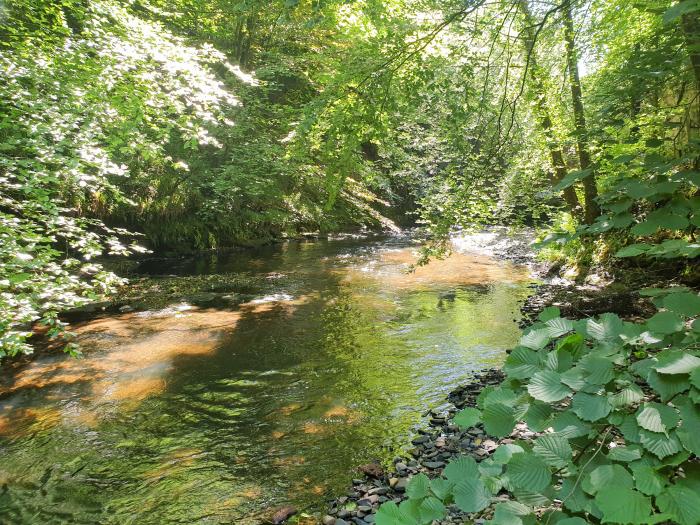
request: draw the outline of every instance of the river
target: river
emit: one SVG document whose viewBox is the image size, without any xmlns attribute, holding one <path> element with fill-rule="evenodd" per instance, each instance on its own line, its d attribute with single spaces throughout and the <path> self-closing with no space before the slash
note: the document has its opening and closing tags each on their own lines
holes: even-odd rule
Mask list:
<svg viewBox="0 0 700 525">
<path fill-rule="evenodd" d="M 79 324 L 74 328 L 84 350 L 83 359 L 47 354 L 21 366 L 4 367 L 0 383 L 0 522 L 4 524 L 258 524 L 276 505 L 291 504 L 311 514 L 322 512 L 324 500 L 344 493 L 356 475 L 354 467 L 373 460 L 388 461 L 407 444 L 427 408 L 441 405 L 450 389 L 467 379 L 474 370 L 499 365 L 518 338 L 518 304 L 527 294 L 528 270 L 478 254 L 457 253 L 406 274 L 406 269 L 415 259 L 416 245 L 407 237 L 291 242 L 221 255 L 152 263 L 145 271 L 178 275 L 244 273 L 265 279 L 257 294 L 235 308 L 205 308 L 179 302 L 165 308 L 114 315 Z"/>
</svg>

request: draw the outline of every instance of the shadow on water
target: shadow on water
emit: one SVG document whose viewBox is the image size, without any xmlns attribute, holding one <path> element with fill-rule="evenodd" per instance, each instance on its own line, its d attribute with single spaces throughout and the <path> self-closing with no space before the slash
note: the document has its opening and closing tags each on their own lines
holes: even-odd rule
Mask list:
<svg viewBox="0 0 700 525">
<path fill-rule="evenodd" d="M 287 276 L 282 289 L 274 278 L 257 298 L 233 310 L 196 309 L 181 305 L 154 312 L 129 313 L 87 323 L 76 328 L 87 354 L 80 362 L 57 356 L 45 357 L 3 376 L 0 388 L 0 515 L 2 523 L 156 523 L 259 523 L 267 508 L 284 503 L 317 509 L 326 496 L 343 492 L 358 464 L 395 455 L 427 407 L 440 404 L 451 387 L 468 377 L 472 370 L 499 364 L 519 334 L 514 320 L 519 300 L 526 295 L 527 272 L 480 256 L 457 254 L 407 275 L 402 270 L 414 260 L 413 249 L 404 241 L 326 241 L 310 243 L 291 243 L 168 268 L 177 274 L 241 272 Z"/>
</svg>

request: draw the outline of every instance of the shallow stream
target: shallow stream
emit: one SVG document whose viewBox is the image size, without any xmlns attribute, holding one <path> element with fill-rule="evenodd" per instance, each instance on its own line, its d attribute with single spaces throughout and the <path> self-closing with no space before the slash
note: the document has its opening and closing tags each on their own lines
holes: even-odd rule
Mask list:
<svg viewBox="0 0 700 525">
<path fill-rule="evenodd" d="M 518 337 L 518 303 L 527 295 L 528 271 L 481 255 L 458 253 L 407 274 L 405 270 L 415 259 L 416 247 L 408 238 L 291 242 L 248 251 L 181 261 L 156 262 L 145 269 L 151 273 L 176 275 L 244 273 L 264 278 L 264 289 L 239 306 L 228 308 L 193 307 L 185 301 L 160 310 L 120 314 L 84 323 L 76 327 L 86 357 L 77 361 L 62 355 L 43 355 L 29 364 L 0 371 L 0 524 L 129 524 L 260 523 L 273 507 L 289 503 L 310 513 L 322 511 L 324 500 L 347 491 L 356 466 L 376 459 L 386 461 L 397 454 L 420 422 L 423 411 L 442 404 L 448 391 L 479 369 L 499 364 Z"/>
</svg>

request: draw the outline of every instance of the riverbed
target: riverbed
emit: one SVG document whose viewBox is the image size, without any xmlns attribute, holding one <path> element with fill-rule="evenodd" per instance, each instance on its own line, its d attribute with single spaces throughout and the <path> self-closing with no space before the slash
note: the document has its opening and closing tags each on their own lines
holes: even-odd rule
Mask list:
<svg viewBox="0 0 700 525">
<path fill-rule="evenodd" d="M 243 251 L 150 263 L 142 271 L 157 275 L 179 276 L 245 274 L 263 283 L 256 293 L 237 306 L 197 306 L 181 299 L 161 308 L 105 316 L 74 326 L 85 357 L 78 360 L 62 355 L 43 355 L 23 366 L 4 369 L 0 383 L 0 522 L 10 524 L 72 524 L 261 523 L 275 506 L 290 504 L 311 514 L 321 512 L 324 501 L 347 490 L 357 465 L 376 460 L 386 461 L 397 455 L 421 422 L 424 411 L 442 404 L 447 393 L 476 370 L 501 365 L 507 349 L 518 340 L 518 304 L 528 295 L 528 269 L 475 253 L 458 252 L 408 273 L 419 248 L 409 237 L 295 241 Z"/>
</svg>

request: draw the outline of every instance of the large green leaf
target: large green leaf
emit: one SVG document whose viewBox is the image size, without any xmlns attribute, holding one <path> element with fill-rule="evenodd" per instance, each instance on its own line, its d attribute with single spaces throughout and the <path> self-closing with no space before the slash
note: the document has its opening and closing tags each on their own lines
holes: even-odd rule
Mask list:
<svg viewBox="0 0 700 525">
<path fill-rule="evenodd" d="M 638 446 L 633 445 L 629 446 L 617 446 L 611 449 L 607 456 L 609 460 L 622 462 L 627 463 L 634 461 L 641 458 L 642 454 L 641 450 Z"/>
<path fill-rule="evenodd" d="M 681 450 L 681 445 L 674 431 L 667 436 L 665 434 L 653 432 L 646 430 L 640 430 L 639 432 L 641 444 L 648 450 L 661 459 L 675 454 Z"/>
<path fill-rule="evenodd" d="M 545 463 L 553 467 L 558 468 L 566 466 L 572 459 L 573 452 L 568 440 L 560 435 L 554 434 L 546 434 L 536 439 L 533 448 L 533 452 L 543 459 Z"/>
<path fill-rule="evenodd" d="M 700 296 L 695 293 L 685 292 L 668 294 L 663 301 L 663 306 L 667 309 L 680 315 L 688 317 L 693 317 L 700 314 Z"/>
<path fill-rule="evenodd" d="M 633 477 L 623 466 L 616 464 L 611 465 L 601 465 L 592 470 L 588 476 L 584 477 L 582 484 L 583 490 L 593 495 L 597 494 L 599 491 L 604 490 L 611 486 L 617 486 L 631 489 L 634 486 Z"/>
<path fill-rule="evenodd" d="M 483 418 L 484 428 L 488 434 L 498 437 L 510 435 L 514 428 L 517 422 L 516 411 L 513 407 L 505 405 L 501 403 L 494 403 L 487 406 L 483 412 Z"/>
<path fill-rule="evenodd" d="M 470 479 L 478 477 L 478 468 L 474 459 L 469 456 L 463 455 L 451 460 L 445 468 L 443 474 L 447 480 L 456 483 L 466 479 Z"/>
<path fill-rule="evenodd" d="M 423 498 L 429 495 L 430 480 L 424 473 L 420 473 L 411 477 L 411 478 L 406 487 L 406 494 L 411 498 Z"/>
<path fill-rule="evenodd" d="M 637 422 L 641 428 L 654 432 L 661 432 L 665 434 L 677 425 L 679 420 L 679 416 L 675 409 L 668 406 L 657 403 L 646 403 L 637 411 Z"/>
<path fill-rule="evenodd" d="M 388 502 L 381 505 L 376 515 L 375 522 L 378 525 L 419 525 L 416 519 L 406 514 L 393 502 Z"/>
<path fill-rule="evenodd" d="M 642 400 L 644 396 L 640 387 L 635 384 L 630 384 L 622 389 L 609 398 L 612 406 L 618 408 L 635 404 Z"/>
<path fill-rule="evenodd" d="M 532 330 L 523 336 L 521 338 L 519 344 L 522 346 L 535 350 L 539 350 L 543 348 L 550 342 L 551 338 L 547 330 L 545 329 L 538 329 L 536 330 Z"/>
<path fill-rule="evenodd" d="M 552 425 L 553 429 L 559 434 L 569 439 L 586 436 L 590 433 L 592 429 L 591 425 L 583 421 L 570 411 L 560 412 L 553 420 Z"/>
<path fill-rule="evenodd" d="M 520 488 L 538 492 L 547 487 L 551 479 L 551 475 L 547 465 L 542 458 L 530 453 L 524 452 L 514 454 L 507 465 L 507 473 L 510 480 L 513 485 Z"/>
<path fill-rule="evenodd" d="M 683 329 L 684 325 L 683 320 L 675 313 L 668 311 L 662 311 L 651 317 L 647 322 L 648 329 L 652 332 L 660 334 L 669 334 L 677 332 Z"/>
<path fill-rule="evenodd" d="M 651 370 L 646 377 L 648 383 L 660 396 L 661 400 L 665 402 L 672 398 L 676 394 L 686 391 L 690 388 L 690 383 L 686 375 L 676 375 L 660 374 L 655 370 Z"/>
<path fill-rule="evenodd" d="M 539 355 L 535 352 L 524 347 L 516 347 L 507 357 L 504 366 L 504 370 L 510 377 L 518 379 L 525 379 L 532 376 L 542 368 Z"/>
<path fill-rule="evenodd" d="M 528 385 L 527 389 L 529 394 L 536 399 L 542 401 L 549 403 L 559 401 L 567 397 L 572 392 L 569 388 L 561 382 L 561 376 L 556 372 L 549 370 L 543 370 L 533 375 Z"/>
<path fill-rule="evenodd" d="M 455 502 L 458 508 L 464 512 L 473 513 L 481 511 L 489 505 L 491 496 L 484 484 L 480 479 L 476 478 L 464 479 L 455 485 L 453 492 Z"/>
<path fill-rule="evenodd" d="M 567 319 L 561 318 L 556 318 L 548 320 L 545 324 L 547 333 L 550 337 L 556 338 L 560 337 L 566 334 L 574 329 L 574 325 L 572 321 Z"/>
<path fill-rule="evenodd" d="M 587 357 L 586 359 L 582 359 L 579 365 L 586 373 L 586 378 L 587 382 L 592 384 L 603 385 L 611 381 L 614 377 L 614 365 L 612 358 L 592 355 Z"/>
<path fill-rule="evenodd" d="M 535 400 L 530 403 L 527 411 L 524 417 L 526 423 L 530 429 L 536 432 L 542 432 L 551 425 L 553 410 L 549 404 L 541 402 Z"/>
<path fill-rule="evenodd" d="M 446 513 L 446 509 L 443 503 L 438 499 L 432 496 L 424 499 L 420 504 L 419 510 L 421 519 L 423 523 L 429 523 L 435 520 L 439 520 L 445 517 Z"/>
<path fill-rule="evenodd" d="M 693 372 L 695 369 L 700 368 L 700 358 L 688 353 L 680 351 L 675 351 L 666 355 L 664 359 L 659 361 L 659 362 L 654 368 L 659 374 L 687 374 Z"/>
<path fill-rule="evenodd" d="M 666 484 L 664 478 L 652 467 L 646 464 L 639 462 L 635 462 L 630 465 L 634 476 L 635 485 L 637 489 L 647 495 L 658 495 Z"/>
<path fill-rule="evenodd" d="M 700 457 L 700 405 L 696 404 L 691 399 L 687 398 L 677 403 L 680 413 L 682 422 L 681 427 L 677 430 L 677 434 L 681 442 L 685 449 L 699 457 Z"/>
<path fill-rule="evenodd" d="M 681 486 L 670 486 L 656 497 L 656 503 L 661 511 L 671 514 L 676 517 L 676 522 L 682 525 L 697 525 L 700 521 L 700 493 Z"/>
<path fill-rule="evenodd" d="M 509 462 L 512 457 L 514 453 L 521 453 L 525 451 L 521 446 L 514 444 L 500 444 L 492 456 L 493 461 L 500 464 L 505 464 Z"/>
<path fill-rule="evenodd" d="M 613 485 L 608 487 L 604 490 L 599 491 L 595 497 L 595 501 L 603 514 L 603 522 L 626 524 L 638 524 L 645 523 L 652 512 L 651 499 L 632 489 L 622 486 Z"/>
<path fill-rule="evenodd" d="M 475 408 L 469 407 L 463 409 L 455 415 L 453 419 L 454 423 L 463 428 L 468 428 L 472 427 L 481 421 L 481 411 Z"/>
<path fill-rule="evenodd" d="M 573 397 L 572 403 L 573 411 L 577 416 L 586 421 L 596 421 L 608 415 L 612 407 L 606 395 L 595 395 L 582 392 L 577 392 Z"/>
</svg>

